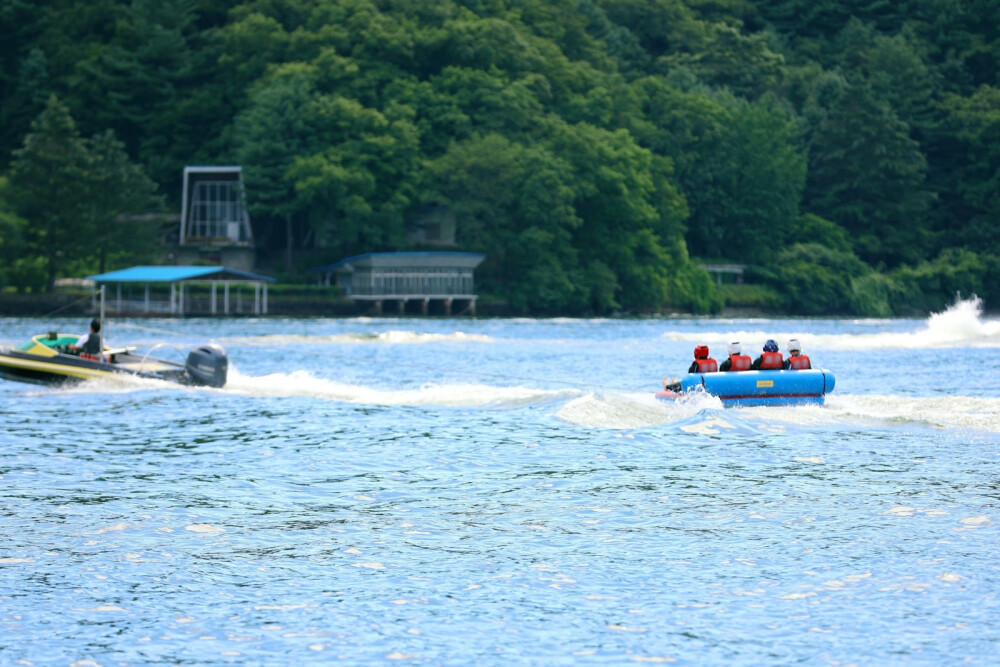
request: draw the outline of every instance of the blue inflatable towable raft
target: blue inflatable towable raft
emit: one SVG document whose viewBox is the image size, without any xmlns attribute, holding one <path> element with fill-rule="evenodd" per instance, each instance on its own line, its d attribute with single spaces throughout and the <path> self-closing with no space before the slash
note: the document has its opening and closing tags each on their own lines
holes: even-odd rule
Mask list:
<svg viewBox="0 0 1000 667">
<path fill-rule="evenodd" d="M 686 375 L 681 381 L 681 393 L 664 389 L 657 393 L 657 397 L 666 400 L 673 400 L 693 391 L 702 390 L 721 399 L 725 407 L 758 406 L 773 406 L 807 404 L 823 404 L 826 394 L 834 390 L 835 378 L 830 371 L 823 369 L 783 370 L 695 373 Z"/>
</svg>

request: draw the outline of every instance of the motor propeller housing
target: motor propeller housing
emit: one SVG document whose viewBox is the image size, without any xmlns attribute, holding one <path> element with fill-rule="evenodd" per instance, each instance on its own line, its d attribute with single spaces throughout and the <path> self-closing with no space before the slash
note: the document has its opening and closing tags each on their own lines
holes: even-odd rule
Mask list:
<svg viewBox="0 0 1000 667">
<path fill-rule="evenodd" d="M 222 387 L 226 384 L 228 369 L 228 358 L 224 349 L 219 344 L 212 344 L 200 345 L 189 352 L 185 366 L 186 371 L 192 384 L 214 387 Z"/>
</svg>

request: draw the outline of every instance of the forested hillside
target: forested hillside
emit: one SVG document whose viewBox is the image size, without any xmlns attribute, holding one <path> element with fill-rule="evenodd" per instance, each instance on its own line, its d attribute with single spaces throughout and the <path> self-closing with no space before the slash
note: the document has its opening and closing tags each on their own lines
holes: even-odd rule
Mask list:
<svg viewBox="0 0 1000 667">
<path fill-rule="evenodd" d="M 458 248 L 489 255 L 476 274 L 480 291 L 529 313 L 717 312 L 726 296 L 690 258 L 747 264 L 761 304 L 800 314 L 902 315 L 941 307 L 961 291 L 1000 305 L 1000 3 L 993 0 L 365 0 L 0 0 L 0 236 L 0 284 L 26 291 L 47 290 L 55 278 L 147 261 L 157 254 L 155 224 L 131 214 L 177 209 L 183 165 L 236 163 L 244 166 L 251 212 L 273 246 L 291 242 L 294 257 L 335 259 L 360 252 L 409 249 L 405 227 L 422 205 L 447 205 L 456 216 Z M 305 261 L 290 266 L 285 279 L 305 278 Z"/>
</svg>

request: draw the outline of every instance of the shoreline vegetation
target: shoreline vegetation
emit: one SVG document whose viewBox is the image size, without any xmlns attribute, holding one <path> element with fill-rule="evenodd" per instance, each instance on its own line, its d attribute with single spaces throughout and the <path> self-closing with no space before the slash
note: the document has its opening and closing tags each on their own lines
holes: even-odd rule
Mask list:
<svg viewBox="0 0 1000 667">
<path fill-rule="evenodd" d="M 249 312 L 211 315 L 203 313 L 185 314 L 182 318 L 236 318 L 240 317 L 297 318 L 337 318 L 368 317 L 434 319 L 444 316 L 439 311 L 423 316 L 416 301 L 401 314 L 389 306 L 379 314 L 368 303 L 356 303 L 340 295 L 317 296 L 314 289 L 302 289 L 289 285 L 287 290 L 270 299 L 267 316 Z M 98 313 L 92 306 L 92 296 L 77 290 L 33 295 L 0 294 L 0 317 L 67 318 L 90 318 Z M 674 318 L 704 318 L 713 319 L 796 318 L 847 319 L 859 317 L 855 315 L 804 315 L 752 305 L 730 304 L 713 313 L 695 314 L 678 311 L 668 311 L 656 313 L 632 313 L 624 312 L 569 314 L 554 312 L 533 314 L 537 318 L 647 318 L 651 317 Z M 526 316 L 505 302 L 487 299 L 477 300 L 475 318 L 517 318 Z M 179 317 L 164 313 L 144 313 L 113 314 L 112 317 L 157 318 Z M 892 318 L 922 318 L 953 306 L 961 300 L 960 294 L 939 311 L 887 317 Z M 985 309 L 981 300 L 972 295 L 982 318 L 1000 317 L 1000 310 Z M 456 318 L 471 317 L 466 311 L 458 310 L 451 315 Z"/>
<path fill-rule="evenodd" d="M 734 308 L 799 316 L 915 317 L 946 308 L 958 294 L 980 296 L 986 309 L 1000 308 L 1000 45 L 1000 6 L 907 0 L 891 3 L 786 0 L 701 2 L 693 0 L 334 0 L 154 2 L 143 0 L 62 0 L 42 6 L 14 2 L 0 10 L 7 31 L 0 56 L 0 293 L 51 295 L 57 280 L 174 260 L 183 167 L 190 165 L 241 165 L 259 271 L 290 290 L 307 289 L 311 268 L 368 252 L 448 249 L 486 254 L 475 275 L 479 310 L 505 307 L 514 315 L 718 314 Z M 745 285 L 718 285 L 700 263 L 745 265 Z"/>
</svg>

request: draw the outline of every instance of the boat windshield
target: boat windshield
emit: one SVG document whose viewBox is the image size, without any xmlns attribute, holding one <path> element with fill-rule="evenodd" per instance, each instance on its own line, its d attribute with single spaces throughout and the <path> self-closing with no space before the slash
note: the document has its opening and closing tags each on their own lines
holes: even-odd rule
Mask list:
<svg viewBox="0 0 1000 667">
<path fill-rule="evenodd" d="M 63 347 L 70 344 L 75 344 L 80 336 L 69 334 L 57 334 L 51 333 L 35 336 L 29 341 L 20 345 L 16 349 L 20 351 L 29 351 L 38 343 L 50 348 L 59 347 Z"/>
</svg>

